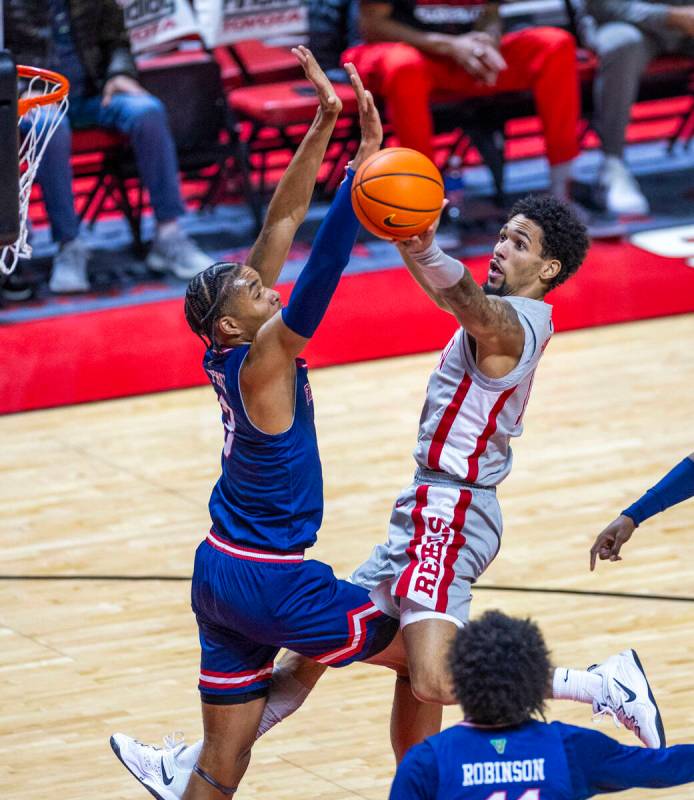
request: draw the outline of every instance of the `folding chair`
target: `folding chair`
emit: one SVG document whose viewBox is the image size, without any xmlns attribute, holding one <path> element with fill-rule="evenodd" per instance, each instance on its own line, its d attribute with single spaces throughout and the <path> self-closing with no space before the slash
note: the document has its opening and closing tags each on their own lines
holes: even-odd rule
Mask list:
<svg viewBox="0 0 694 800">
<path fill-rule="evenodd" d="M 252 191 L 243 144 L 240 139 L 236 120 L 226 101 L 218 65 L 212 56 L 203 51 L 183 51 L 144 59 L 138 63 L 141 84 L 165 104 L 183 179 L 194 178 L 205 185 L 204 191 L 195 199 L 201 208 L 210 207 L 219 201 L 233 165 L 241 179 L 241 188 L 258 227 L 261 219 L 261 207 Z M 106 152 L 96 189 L 82 211 L 83 216 L 93 222 L 109 202 L 123 212 L 130 225 L 136 250 L 142 252 L 141 219 L 145 202 L 133 155 L 126 138 L 122 138 L 118 144 Z M 131 198 L 134 189 L 136 196 L 135 203 Z"/>
</svg>

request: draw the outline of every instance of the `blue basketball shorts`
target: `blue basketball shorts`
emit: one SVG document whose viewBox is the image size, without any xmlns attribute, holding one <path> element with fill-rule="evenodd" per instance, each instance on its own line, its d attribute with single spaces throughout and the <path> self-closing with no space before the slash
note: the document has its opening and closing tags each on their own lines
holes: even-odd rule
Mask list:
<svg viewBox="0 0 694 800">
<path fill-rule="evenodd" d="M 282 647 L 330 666 L 339 667 L 371 657 L 385 648 L 393 639 L 398 629 L 398 621 L 380 611 L 370 600 L 368 591 L 347 581 L 337 579 L 329 566 L 316 560 L 304 560 L 303 553 L 276 553 L 238 545 L 212 531 L 197 549 L 192 584 L 192 607 L 197 619 L 202 653 L 199 686 L 203 702 L 218 704 L 241 703 L 266 695 L 269 689 L 274 659 Z"/>
</svg>

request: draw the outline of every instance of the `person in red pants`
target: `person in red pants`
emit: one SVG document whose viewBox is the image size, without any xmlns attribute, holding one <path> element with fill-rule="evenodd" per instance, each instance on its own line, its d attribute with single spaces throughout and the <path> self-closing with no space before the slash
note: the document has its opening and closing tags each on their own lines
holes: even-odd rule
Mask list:
<svg viewBox="0 0 694 800">
<path fill-rule="evenodd" d="M 555 27 L 534 27 L 502 35 L 497 3 L 461 2 L 455 10 L 465 21 L 454 28 L 422 21 L 428 4 L 414 0 L 360 0 L 360 28 L 365 43 L 350 48 L 342 55 L 343 61 L 354 63 L 370 89 L 385 99 L 387 114 L 400 144 L 433 156 L 433 124 L 429 100 L 434 90 L 446 90 L 460 94 L 461 98 L 487 96 L 514 90 L 531 90 L 543 125 L 551 178 L 551 192 L 561 200 L 567 200 L 572 162 L 578 153 L 579 88 L 574 38 L 568 33 Z"/>
</svg>

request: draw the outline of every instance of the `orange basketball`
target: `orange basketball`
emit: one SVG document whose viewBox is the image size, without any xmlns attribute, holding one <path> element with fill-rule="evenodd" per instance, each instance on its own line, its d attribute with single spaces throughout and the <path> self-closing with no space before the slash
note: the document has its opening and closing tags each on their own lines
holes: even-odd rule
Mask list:
<svg viewBox="0 0 694 800">
<path fill-rule="evenodd" d="M 440 172 L 430 159 L 419 152 L 408 148 L 393 147 L 381 150 L 370 157 L 360 166 L 353 181 L 351 197 L 354 210 L 361 224 L 374 235 L 387 239 L 405 239 L 423 232 L 434 222 L 440 213 L 444 196 L 443 182 Z"/>
</svg>

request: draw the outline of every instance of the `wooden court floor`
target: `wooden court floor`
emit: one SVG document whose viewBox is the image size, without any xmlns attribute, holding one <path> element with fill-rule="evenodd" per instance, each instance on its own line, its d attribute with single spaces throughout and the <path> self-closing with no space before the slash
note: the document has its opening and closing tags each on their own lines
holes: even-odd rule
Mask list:
<svg viewBox="0 0 694 800">
<path fill-rule="evenodd" d="M 6 417 L 0 420 L 0 542 L 3 558 L 0 588 L 0 797 L 9 799 L 118 800 L 148 797 L 112 756 L 107 736 L 118 729 L 153 742 L 172 730 L 183 730 L 191 741 L 200 733 L 196 634 L 188 600 L 193 551 L 208 528 L 206 502 L 218 469 L 221 431 L 212 390 L 204 388 Z M 694 500 L 654 519 L 636 533 L 622 563 L 588 571 L 588 549 L 595 535 L 616 513 L 694 448 L 691 420 L 694 379 L 694 315 L 556 335 L 539 369 L 523 436 L 515 446 L 515 468 L 499 493 L 506 524 L 502 550 L 476 590 L 472 613 L 495 607 L 540 620 L 559 666 L 586 666 L 630 645 L 636 647 L 647 669 L 672 743 L 694 740 Z M 384 536 L 391 502 L 413 473 L 411 456 L 425 384 L 436 353 L 316 371 L 312 377 L 326 484 L 326 519 L 315 554 L 345 576 Z M 330 672 L 303 709 L 259 742 L 240 798 L 334 800 L 386 798 L 393 767 L 387 739 L 392 678 L 385 670 L 359 665 Z M 590 708 L 564 702 L 551 704 L 550 717 L 590 726 Z M 669 800 L 694 798 L 692 786 L 656 794 Z M 628 743 L 632 736 L 605 723 L 603 730 Z M 655 796 L 643 790 L 619 795 L 627 800 Z M 607 597 L 600 592 L 633 593 L 642 597 Z"/>
</svg>

